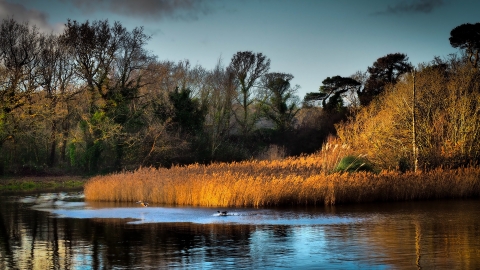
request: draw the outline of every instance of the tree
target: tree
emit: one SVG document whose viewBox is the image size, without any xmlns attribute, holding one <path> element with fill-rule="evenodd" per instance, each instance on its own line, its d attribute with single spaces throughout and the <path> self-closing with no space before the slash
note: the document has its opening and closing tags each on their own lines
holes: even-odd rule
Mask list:
<svg viewBox="0 0 480 270">
<path fill-rule="evenodd" d="M 236 91 L 233 78 L 233 74 L 224 67 L 219 59 L 215 68 L 206 75 L 206 82 L 203 90 L 204 92 L 203 96 L 207 96 L 207 100 L 206 105 L 208 106 L 205 124 L 205 131 L 208 137 L 210 152 L 211 159 L 218 157 L 217 153 L 220 155 L 225 155 L 227 151 L 218 151 L 225 147 L 230 133 L 232 122 L 232 106 Z"/>
<path fill-rule="evenodd" d="M 392 54 L 389 54 L 376 60 L 371 67 L 368 67 L 368 72 L 370 75 L 363 90 L 357 92 L 359 98 L 362 105 L 368 105 L 372 100 L 374 98 L 384 91 L 386 85 L 396 83 L 401 75 L 407 72 L 409 72 L 412 68 L 411 64 L 408 62 L 408 58 L 406 54 L 396 53 Z"/>
<path fill-rule="evenodd" d="M 189 89 L 183 89 L 179 90 L 178 87 L 174 91 L 169 93 L 169 98 L 170 102 L 173 106 L 173 109 L 170 120 L 172 125 L 171 133 L 175 134 L 184 141 L 187 146 L 188 144 L 188 151 L 185 151 L 177 156 L 177 161 L 181 161 L 183 163 L 191 163 L 204 161 L 206 157 L 202 154 L 205 150 L 206 146 L 201 140 L 205 121 L 206 107 L 199 103 L 199 99 L 191 96 L 192 91 Z"/>
<path fill-rule="evenodd" d="M 358 82 L 359 84 L 356 90 L 354 91 L 347 92 L 345 98 L 349 104 L 349 107 L 350 111 L 354 111 L 354 112 L 358 111 L 361 107 L 361 103 L 358 94 L 364 87 L 368 78 L 368 72 L 366 71 L 359 71 L 361 70 L 357 71 L 352 75 L 350 77 Z"/>
<path fill-rule="evenodd" d="M 64 136 L 63 140 L 61 153 L 62 161 L 65 161 L 66 140 L 69 131 L 68 118 L 71 114 L 66 103 L 81 91 L 72 87 L 74 91 L 67 90 L 74 80 L 74 62 L 66 46 L 60 42 L 58 36 L 50 35 L 42 38 L 41 52 L 39 56 L 39 62 L 38 66 L 39 72 L 39 82 L 45 92 L 45 96 L 48 102 L 45 106 L 47 110 L 44 116 L 44 121 L 50 123 L 50 133 L 49 138 L 50 148 L 47 163 L 50 167 L 54 165 L 56 158 L 56 154 L 59 126 L 62 125 L 62 131 Z M 62 110 L 58 108 L 63 106 L 67 108 Z"/>
<path fill-rule="evenodd" d="M 357 90 L 360 85 L 360 83 L 354 79 L 347 77 L 342 77 L 337 75 L 333 77 L 328 77 L 324 80 L 322 82 L 323 85 L 319 88 L 320 93 L 307 93 L 304 99 L 306 102 L 317 101 L 322 101 L 322 107 L 327 111 L 331 111 L 336 110 L 343 107 L 343 99 L 347 92 Z"/>
<path fill-rule="evenodd" d="M 202 108 L 199 103 L 198 100 L 191 97 L 191 90 L 187 89 L 183 89 L 179 91 L 178 86 L 174 91 L 169 94 L 169 98 L 172 105 L 173 105 L 172 122 L 178 125 L 181 133 L 190 135 L 194 135 L 202 129 L 205 118 L 205 108 Z"/>
<path fill-rule="evenodd" d="M 143 28 L 136 28 L 129 32 L 117 21 L 111 26 L 107 20 L 81 23 L 74 21 L 68 20 L 65 31 L 62 37 L 65 44 L 69 46 L 73 53 L 73 56 L 78 66 L 78 75 L 84 80 L 91 95 L 91 110 L 95 110 L 98 106 L 97 102 L 99 97 L 109 104 L 102 109 L 107 110 L 116 105 L 119 101 L 135 99 L 136 91 L 140 85 L 136 72 L 146 67 L 152 58 L 149 57 L 144 47 L 150 37 L 143 33 Z"/>
<path fill-rule="evenodd" d="M 418 154 L 418 167 L 429 169 L 441 166 L 465 166 L 470 162 L 480 160 L 480 123 L 477 118 L 480 113 L 480 79 L 477 75 L 478 70 L 472 69 L 470 64 L 465 62 L 459 64 L 454 57 L 448 63 L 448 73 L 445 73 L 444 67 L 435 63 L 420 66 L 414 76 L 407 76 L 393 85 L 386 86 L 392 91 L 387 91 L 368 106 L 365 106 L 348 121 L 337 125 L 337 132 L 342 141 L 360 153 L 367 154 L 370 160 L 384 168 L 392 168 L 411 169 L 415 167 L 413 160 Z M 415 148 L 412 148 L 413 112 L 415 116 Z M 415 83 L 415 97 L 412 91 Z"/>
<path fill-rule="evenodd" d="M 263 111 L 266 117 L 275 123 L 276 129 L 281 133 L 292 128 L 294 118 L 299 109 L 297 102 L 298 98 L 294 96 L 299 86 L 291 87 L 290 82 L 294 77 L 293 75 L 284 73 L 268 73 L 263 78 L 263 86 L 268 92 L 266 100 L 263 103 Z"/>
<path fill-rule="evenodd" d="M 0 112 L 6 114 L 26 104 L 29 97 L 38 86 L 36 79 L 38 74 L 37 70 L 38 56 L 40 52 L 39 42 L 40 36 L 35 26 L 31 28 L 28 24 L 20 24 L 12 19 L 8 20 L 3 20 L 0 29 L 0 61 L 3 65 L 2 73 L 3 77 L 0 83 Z"/>
<path fill-rule="evenodd" d="M 480 50 L 480 23 L 471 24 L 467 23 L 456 27 L 451 30 L 449 40 L 452 47 L 462 49 L 466 52 L 468 59 L 476 69 L 478 65 L 478 61 Z"/>
<path fill-rule="evenodd" d="M 251 106 L 255 100 L 253 96 L 253 89 L 257 87 L 257 83 L 260 77 L 267 73 L 270 67 L 270 59 L 266 58 L 262 53 L 254 53 L 250 51 L 244 51 L 242 52 L 238 52 L 232 57 L 229 70 L 232 73 L 236 83 L 238 91 L 237 101 L 241 108 L 240 112 L 234 111 L 234 115 L 241 128 L 242 133 L 244 136 L 248 135 L 253 128 L 257 119 L 255 116 L 251 117 L 250 112 Z"/>
<path fill-rule="evenodd" d="M 28 23 L 20 24 L 13 19 L 3 20 L 0 26 L 0 136 L 0 151 L 4 145 L 8 141 L 13 144 L 13 150 L 8 153 L 0 153 L 0 172 L 4 163 L 6 163 L 9 156 L 14 160 L 21 160 L 21 152 L 16 152 L 15 150 L 19 141 L 17 137 L 20 133 L 30 134 L 31 127 L 37 123 L 35 116 L 31 109 L 33 101 L 33 95 L 39 86 L 38 81 L 38 57 L 41 51 L 40 42 L 41 37 L 36 27 L 30 27 Z"/>
<path fill-rule="evenodd" d="M 69 19 L 62 37 L 63 41 L 70 49 L 78 67 L 77 72 L 79 77 L 83 79 L 90 96 L 90 107 L 88 112 L 89 116 L 83 120 L 96 125 L 110 127 L 112 123 L 120 125 L 121 129 L 115 136 L 115 168 L 120 168 L 124 153 L 124 145 L 129 133 L 137 132 L 137 127 L 139 114 L 131 110 L 131 104 L 138 96 L 138 90 L 142 85 L 139 71 L 147 67 L 152 58 L 148 55 L 144 47 L 150 37 L 143 33 L 143 28 L 135 28 L 130 32 L 117 21 L 111 26 L 107 20 L 81 23 Z M 99 139 L 106 138 L 102 136 L 95 138 L 96 134 L 101 134 L 101 132 L 86 134 L 87 153 L 93 153 L 93 160 L 97 160 L 104 148 L 94 146 L 99 144 Z M 94 147 L 94 151 L 88 151 L 89 147 Z M 89 166 L 93 169 L 97 166 Z"/>
</svg>

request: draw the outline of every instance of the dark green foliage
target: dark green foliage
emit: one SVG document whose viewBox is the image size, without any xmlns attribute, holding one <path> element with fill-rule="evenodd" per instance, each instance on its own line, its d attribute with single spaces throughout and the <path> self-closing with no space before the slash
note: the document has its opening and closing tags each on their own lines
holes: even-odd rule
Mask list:
<svg viewBox="0 0 480 270">
<path fill-rule="evenodd" d="M 262 104 L 262 110 L 264 115 L 275 124 L 275 129 L 280 132 L 284 132 L 288 130 L 292 129 L 294 117 L 299 110 L 297 103 L 297 98 L 295 94 L 297 87 L 291 88 L 290 81 L 294 78 L 292 74 L 280 73 L 269 73 L 264 76 L 263 84 L 266 90 L 268 91 L 266 100 Z"/>
<path fill-rule="evenodd" d="M 81 160 L 83 166 L 86 170 L 87 172 L 92 173 L 96 173 L 98 170 L 99 166 L 99 162 L 102 152 L 104 148 L 102 143 L 98 141 L 95 142 L 87 143 L 86 150 Z"/>
<path fill-rule="evenodd" d="M 86 172 L 95 173 L 98 171 L 102 153 L 105 149 L 106 145 L 106 141 L 115 135 L 117 130 L 117 125 L 102 111 L 97 111 L 91 115 L 91 118 L 80 121 L 80 127 L 83 132 L 85 140 L 85 149 L 79 157 L 78 160 L 79 164 Z"/>
<path fill-rule="evenodd" d="M 364 158 L 356 156 L 347 156 L 343 158 L 342 158 L 338 164 L 335 170 L 337 172 L 355 172 L 360 171 L 373 172 L 375 171 L 373 166 L 369 161 Z"/>
<path fill-rule="evenodd" d="M 202 129 L 205 118 L 205 108 L 202 108 L 198 101 L 198 100 L 191 98 L 191 90 L 187 89 L 182 89 L 180 92 L 177 87 L 173 93 L 172 91 L 169 95 L 170 100 L 174 108 L 172 120 L 175 123 L 177 123 L 182 133 L 194 134 Z"/>
<path fill-rule="evenodd" d="M 471 24 L 467 23 L 456 27 L 451 30 L 449 40 L 452 47 L 457 48 L 463 49 L 466 53 L 469 60 L 475 68 L 478 66 L 478 62 L 480 47 L 480 23 Z"/>
<path fill-rule="evenodd" d="M 163 152 L 155 158 L 162 166 L 174 164 L 207 163 L 212 160 L 211 153 L 209 149 L 210 142 L 208 136 L 206 136 L 204 129 L 205 116 L 207 111 L 206 107 L 200 103 L 199 99 L 192 97 L 192 90 L 184 88 L 180 90 L 177 86 L 174 91 L 168 93 L 168 100 L 158 100 L 151 103 L 155 118 L 159 120 L 165 128 L 168 133 L 165 140 L 176 145 L 165 147 Z"/>
<path fill-rule="evenodd" d="M 70 143 L 68 147 L 68 152 L 70 163 L 71 166 L 75 167 L 77 165 L 76 148 L 75 143 Z"/>
<path fill-rule="evenodd" d="M 131 134 L 134 134 L 140 130 L 145 124 L 142 120 L 142 111 L 133 111 L 131 108 L 132 101 L 138 96 L 138 85 L 132 87 L 130 82 L 127 87 L 120 87 L 120 89 L 113 89 L 108 92 L 106 106 L 102 107 L 108 117 L 112 119 L 114 123 L 120 125 L 123 132 L 114 135 L 115 154 L 114 165 L 115 169 L 120 170 L 122 167 L 122 163 L 125 157 L 126 137 Z"/>
<path fill-rule="evenodd" d="M 364 89 L 357 92 L 362 105 L 367 105 L 377 96 L 384 91 L 385 86 L 388 84 L 393 84 L 397 82 L 401 75 L 412 70 L 412 65 L 408 62 L 408 58 L 406 54 L 398 53 L 389 54 L 376 60 L 371 67 L 368 67 L 368 72 L 370 75 L 366 82 Z"/>
<path fill-rule="evenodd" d="M 307 93 L 304 99 L 304 102 L 321 101 L 324 109 L 328 111 L 340 110 L 344 107 L 343 100 L 343 96 L 349 91 L 353 91 L 358 89 L 361 84 L 354 79 L 347 77 L 342 77 L 337 75 L 333 77 L 328 77 L 324 80 L 322 82 L 323 85 L 319 88 L 319 93 Z"/>
<path fill-rule="evenodd" d="M 324 93 L 316 92 L 309 92 L 308 94 L 307 92 L 304 98 L 304 104 L 307 105 L 311 105 L 316 101 L 321 101 L 324 99 L 325 95 Z"/>
</svg>

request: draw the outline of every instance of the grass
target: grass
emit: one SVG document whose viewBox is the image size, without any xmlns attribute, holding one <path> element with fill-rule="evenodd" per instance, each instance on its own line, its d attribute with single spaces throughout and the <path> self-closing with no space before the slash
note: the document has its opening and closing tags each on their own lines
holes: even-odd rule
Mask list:
<svg viewBox="0 0 480 270">
<path fill-rule="evenodd" d="M 255 160 L 235 163 L 219 163 L 206 166 L 200 165 L 193 165 L 168 169 L 141 168 L 133 172 L 125 172 L 91 178 L 84 186 L 86 200 L 101 201 L 134 201 L 143 200 L 153 204 L 204 206 L 227 206 L 246 207 L 332 204 L 383 201 L 395 201 L 448 198 L 480 197 L 480 168 L 474 167 L 454 170 L 438 169 L 430 172 L 404 173 L 393 171 L 383 171 L 377 174 L 369 172 L 341 173 L 334 171 L 341 158 L 352 154 L 347 147 L 331 143 L 326 145 L 318 154 L 280 160 L 260 161 Z"/>
<path fill-rule="evenodd" d="M 0 179 L 0 191 L 28 191 L 42 189 L 69 188 L 82 187 L 88 179 L 76 176 L 53 176 L 51 177 L 20 177 L 6 178 Z"/>
<path fill-rule="evenodd" d="M 85 195 L 87 200 L 119 201 L 130 201 L 143 200 L 156 204 L 211 206 L 255 206 L 308 205 L 348 203 L 382 201 L 398 201 L 427 199 L 480 197 L 480 168 L 469 168 L 453 170 L 438 169 L 430 172 L 422 173 L 403 173 L 386 171 L 376 174 L 367 172 L 345 173 L 336 173 L 328 175 L 303 175 L 285 172 L 279 174 L 263 174 L 235 172 L 230 170 L 223 172 L 209 172 L 209 167 L 195 167 L 176 168 L 169 170 L 160 170 L 145 168 L 133 172 L 117 174 L 101 177 L 96 177 L 87 182 L 85 186 Z"/>
</svg>

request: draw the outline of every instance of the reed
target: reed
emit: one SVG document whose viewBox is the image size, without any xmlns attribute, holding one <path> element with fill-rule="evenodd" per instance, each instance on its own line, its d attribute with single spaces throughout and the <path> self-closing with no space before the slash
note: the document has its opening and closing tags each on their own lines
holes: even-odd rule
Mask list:
<svg viewBox="0 0 480 270">
<path fill-rule="evenodd" d="M 310 205 L 384 201 L 395 201 L 446 198 L 460 198 L 480 196 L 480 168 L 474 167 L 451 170 L 440 168 L 429 172 L 403 173 L 392 171 L 383 171 L 377 174 L 367 172 L 345 173 L 333 173 L 335 167 L 341 157 L 352 154 L 348 148 L 339 144 L 331 145 L 326 144 L 322 150 L 316 154 L 278 160 L 251 161 L 205 165 L 192 165 L 167 169 L 140 168 L 132 172 L 125 172 L 91 178 L 85 185 L 85 199 L 96 201 L 134 201 L 143 200 L 152 204 L 206 206 L 221 206 L 250 207 L 292 205 Z"/>
</svg>

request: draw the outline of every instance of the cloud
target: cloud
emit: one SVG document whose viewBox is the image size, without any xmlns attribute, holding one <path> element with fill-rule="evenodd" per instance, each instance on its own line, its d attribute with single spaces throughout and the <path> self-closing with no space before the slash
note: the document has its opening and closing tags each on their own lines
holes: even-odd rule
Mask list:
<svg viewBox="0 0 480 270">
<path fill-rule="evenodd" d="M 53 32 L 55 33 L 59 33 L 63 31 L 64 25 L 62 24 L 57 24 L 53 25 L 48 22 L 48 15 L 40 11 L 33 9 L 27 9 L 24 5 L 10 2 L 4 0 L 0 0 L 0 20 L 13 18 L 13 19 L 20 23 L 28 22 L 31 26 L 35 25 L 42 32 L 49 33 Z"/>
<path fill-rule="evenodd" d="M 170 18 L 184 20 L 197 20 L 201 14 L 205 15 L 213 12 L 213 9 L 209 6 L 205 0 L 124 0 L 70 0 L 75 6 L 81 9 L 85 12 L 92 12 L 100 10 L 106 10 L 113 13 L 132 17 L 143 18 L 147 20 L 161 20 L 165 18 Z M 207 2 L 211 4 L 212 0 Z"/>
<path fill-rule="evenodd" d="M 435 9 L 444 5 L 446 1 L 442 0 L 418 0 L 408 1 L 402 0 L 402 1 L 393 6 L 388 6 L 386 10 L 374 13 L 374 15 L 398 14 L 407 13 L 430 13 Z"/>
</svg>

